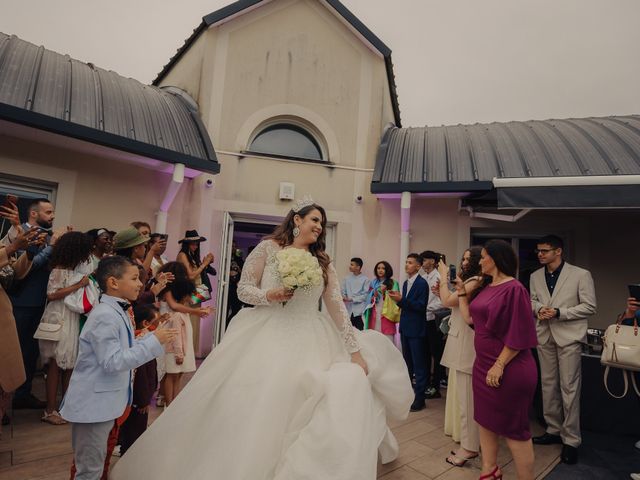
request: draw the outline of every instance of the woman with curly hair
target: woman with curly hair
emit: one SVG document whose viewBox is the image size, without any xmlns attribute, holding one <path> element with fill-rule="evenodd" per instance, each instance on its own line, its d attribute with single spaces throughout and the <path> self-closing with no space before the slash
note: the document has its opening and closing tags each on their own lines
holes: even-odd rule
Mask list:
<svg viewBox="0 0 640 480">
<path fill-rule="evenodd" d="M 40 354 L 43 363 L 47 364 L 46 392 L 47 404 L 42 420 L 53 425 L 60 425 L 66 423 L 59 414 L 56 408 L 57 392 L 60 376 L 62 380 L 62 397 L 65 393 L 75 364 L 78 348 L 78 340 L 80 332 L 80 314 L 72 311 L 64 303 L 65 297 L 89 284 L 88 274 L 93 270 L 90 258 L 93 246 L 92 238 L 81 232 L 72 232 L 63 234 L 54 245 L 50 260 L 51 272 L 47 288 L 47 304 L 41 322 L 62 325 L 59 341 L 39 340 Z"/>
</svg>

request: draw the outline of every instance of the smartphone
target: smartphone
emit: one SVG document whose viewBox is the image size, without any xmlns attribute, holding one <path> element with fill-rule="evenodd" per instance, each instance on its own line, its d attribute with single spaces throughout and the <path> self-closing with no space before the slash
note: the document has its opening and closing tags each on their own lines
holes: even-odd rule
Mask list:
<svg viewBox="0 0 640 480">
<path fill-rule="evenodd" d="M 160 237 L 160 239 L 166 242 L 168 238 L 168 234 L 161 234 Z"/>
<path fill-rule="evenodd" d="M 449 267 L 449 281 L 452 283 L 454 283 L 456 279 L 457 275 L 456 266 L 452 264 L 450 264 Z"/>
<path fill-rule="evenodd" d="M 7 194 L 4 202 L 3 205 L 10 208 L 13 208 L 13 206 L 17 206 L 18 201 L 18 197 L 15 195 L 11 194 Z"/>
<path fill-rule="evenodd" d="M 640 302 L 640 284 L 629 284 L 628 287 L 630 297 L 632 297 L 636 299 L 636 301 Z"/>
</svg>

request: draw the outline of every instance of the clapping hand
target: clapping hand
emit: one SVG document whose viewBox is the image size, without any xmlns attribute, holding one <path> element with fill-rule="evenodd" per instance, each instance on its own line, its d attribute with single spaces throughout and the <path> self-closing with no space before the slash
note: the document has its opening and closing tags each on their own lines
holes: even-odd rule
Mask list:
<svg viewBox="0 0 640 480">
<path fill-rule="evenodd" d="M 62 229 L 56 230 L 55 230 L 51 236 L 49 243 L 51 246 L 55 245 L 55 244 L 60 237 L 66 233 L 73 231 L 73 226 L 69 225 Z"/>
<path fill-rule="evenodd" d="M 206 265 L 212 264 L 215 258 L 213 254 L 212 253 L 208 253 L 204 258 L 202 263 Z"/>
<path fill-rule="evenodd" d="M 160 325 L 153 333 L 161 344 L 165 344 L 168 343 L 174 339 L 178 333 L 178 329 L 174 328 L 166 328 L 166 323 Z"/>
<path fill-rule="evenodd" d="M 392 290 L 391 290 L 387 292 L 389 297 L 396 303 L 402 300 L 402 296 L 401 292 Z"/>
<path fill-rule="evenodd" d="M 156 281 L 157 283 L 150 287 L 150 291 L 156 296 L 160 294 L 166 287 L 170 283 L 176 278 L 171 272 L 161 272 L 156 275 Z"/>
</svg>

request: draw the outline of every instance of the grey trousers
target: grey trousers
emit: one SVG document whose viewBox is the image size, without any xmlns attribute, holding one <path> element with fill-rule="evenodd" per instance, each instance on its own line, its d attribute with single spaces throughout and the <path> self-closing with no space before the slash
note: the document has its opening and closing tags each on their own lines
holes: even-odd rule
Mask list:
<svg viewBox="0 0 640 480">
<path fill-rule="evenodd" d="M 75 480 L 100 480 L 103 472 L 107 449 L 107 444 L 109 433 L 114 424 L 114 420 L 96 423 L 72 423 L 72 443 L 76 468 Z"/>
<path fill-rule="evenodd" d="M 544 417 L 547 424 L 547 433 L 560 436 L 564 444 L 577 448 L 581 443 L 580 416 L 581 368 L 581 357 L 582 345 L 578 342 L 562 347 L 557 344 L 551 335 L 547 344 L 537 346 L 540 364 Z"/>
</svg>

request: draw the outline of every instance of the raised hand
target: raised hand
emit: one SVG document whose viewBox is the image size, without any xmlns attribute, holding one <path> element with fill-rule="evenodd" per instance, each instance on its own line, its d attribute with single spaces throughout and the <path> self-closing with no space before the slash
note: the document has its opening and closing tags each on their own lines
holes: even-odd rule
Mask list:
<svg viewBox="0 0 640 480">
<path fill-rule="evenodd" d="M 172 328 L 168 328 L 161 324 L 153 333 L 161 344 L 165 344 L 168 343 L 174 339 L 178 333 L 178 329 Z"/>
<path fill-rule="evenodd" d="M 16 227 L 16 228 L 20 226 L 19 212 L 17 206 L 11 202 L 8 202 L 0 207 L 0 216 L 8 220 L 12 226 Z"/>
</svg>

